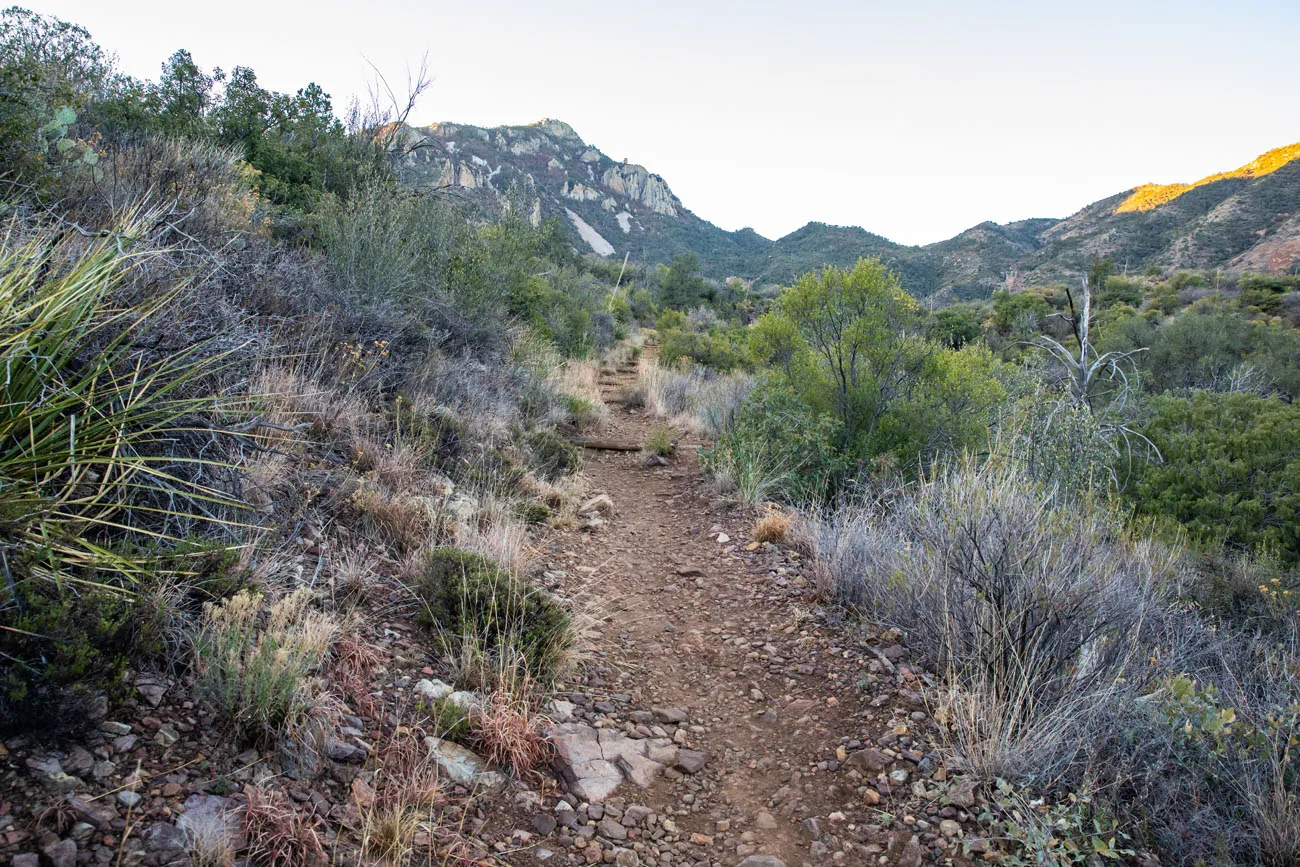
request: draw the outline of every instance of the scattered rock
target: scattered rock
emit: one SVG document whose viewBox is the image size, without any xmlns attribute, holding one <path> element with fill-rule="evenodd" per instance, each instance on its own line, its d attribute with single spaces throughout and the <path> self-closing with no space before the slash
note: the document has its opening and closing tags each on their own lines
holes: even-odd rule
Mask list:
<svg viewBox="0 0 1300 867">
<path fill-rule="evenodd" d="M 453 694 L 454 688 L 439 679 L 421 679 L 415 686 L 416 695 L 427 707 Z"/>
<path fill-rule="evenodd" d="M 51 863 L 52 867 L 75 867 L 77 860 L 77 846 L 74 840 L 65 839 L 44 848 L 44 853 Z"/>
<path fill-rule="evenodd" d="M 136 685 L 137 690 L 153 708 L 159 707 L 167 691 L 167 684 L 159 678 L 149 675 L 142 675 L 137 678 Z"/>
<path fill-rule="evenodd" d="M 614 513 L 614 504 L 611 498 L 605 494 L 601 494 L 588 500 L 581 505 L 579 509 L 579 513 L 584 515 L 591 514 L 597 514 L 605 516 L 612 516 Z"/>
<path fill-rule="evenodd" d="M 143 841 L 146 851 L 153 854 L 159 863 L 167 863 L 183 856 L 187 847 L 187 836 L 184 830 L 169 822 L 156 822 L 147 829 L 142 836 Z"/>
<path fill-rule="evenodd" d="M 364 749 L 335 738 L 331 738 L 326 741 L 325 751 L 326 755 L 330 760 L 342 763 L 363 763 L 367 753 Z"/>
<path fill-rule="evenodd" d="M 689 718 L 689 710 L 683 707 L 665 708 L 656 707 L 652 709 L 654 717 L 659 723 L 678 724 L 686 722 Z"/>
<path fill-rule="evenodd" d="M 496 793 L 504 789 L 508 783 L 508 779 L 502 774 L 488 769 L 486 762 L 478 755 L 460 745 L 438 737 L 426 737 L 425 742 L 440 771 L 455 783 L 470 789 Z"/>
<path fill-rule="evenodd" d="M 775 856 L 765 855 L 750 855 L 740 862 L 736 867 L 786 867 L 785 862 Z"/>
<path fill-rule="evenodd" d="M 217 829 L 223 829 L 236 849 L 242 849 L 245 845 L 241 831 L 242 824 L 239 809 L 229 798 L 214 795 L 194 794 L 184 801 L 184 813 L 177 819 L 177 826 L 188 835 L 198 836 L 215 833 Z"/>
<path fill-rule="evenodd" d="M 705 766 L 711 757 L 706 753 L 693 750 L 681 749 L 674 768 L 684 773 L 693 775 L 699 773 Z"/>
<path fill-rule="evenodd" d="M 845 767 L 860 769 L 874 774 L 881 771 L 890 764 L 890 760 L 878 750 L 873 748 L 868 748 L 849 755 L 845 763 Z"/>
</svg>

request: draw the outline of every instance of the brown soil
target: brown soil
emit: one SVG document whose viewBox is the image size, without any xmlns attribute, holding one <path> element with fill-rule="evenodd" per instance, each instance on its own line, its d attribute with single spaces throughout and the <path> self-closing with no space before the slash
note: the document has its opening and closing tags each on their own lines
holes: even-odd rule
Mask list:
<svg viewBox="0 0 1300 867">
<path fill-rule="evenodd" d="M 684 844 L 646 842 L 640 862 L 734 864 L 751 853 L 776 856 L 788 865 L 875 862 L 896 835 L 898 849 L 912 833 L 893 834 L 884 827 L 890 816 L 912 819 L 910 782 L 893 792 L 874 770 L 847 767 L 845 757 L 868 745 L 891 745 L 895 751 L 919 750 L 884 768 L 903 767 L 917 780 L 915 760 L 928 755 L 929 718 L 911 716 L 922 709 L 916 676 L 904 663 L 894 675 L 848 626 L 819 597 L 810 562 L 789 546 L 751 542 L 754 512 L 717 502 L 700 470 L 696 453 L 702 444 L 679 432 L 679 446 L 668 467 L 645 468 L 637 453 L 588 451 L 585 468 L 594 492 L 609 494 L 617 509 L 608 523 L 591 532 L 576 531 L 552 538 L 541 558 L 550 575 L 564 574 L 569 594 L 587 598 L 604 622 L 586 681 L 568 687 L 579 701 L 624 700 L 628 708 L 685 707 L 690 710 L 689 746 L 713 756 L 704 772 L 694 777 L 670 773 L 643 793 L 626 784 L 614 797 L 641 803 L 674 820 Z M 636 369 L 623 368 L 604 377 L 601 388 L 612 413 L 599 434 L 602 441 L 645 442 L 659 421 L 617 402 L 622 389 L 636 382 Z M 619 723 L 622 706 L 607 721 Z M 522 853 L 516 863 L 534 863 Z"/>
</svg>

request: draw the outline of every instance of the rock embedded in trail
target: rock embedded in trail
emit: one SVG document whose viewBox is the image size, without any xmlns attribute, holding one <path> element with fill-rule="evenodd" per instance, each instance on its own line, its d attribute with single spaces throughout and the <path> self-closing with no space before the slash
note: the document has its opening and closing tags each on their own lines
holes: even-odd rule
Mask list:
<svg viewBox="0 0 1300 867">
<path fill-rule="evenodd" d="M 433 736 L 425 738 L 425 743 L 440 772 L 448 777 L 452 782 L 472 790 L 481 790 L 491 793 L 497 793 L 504 789 L 508 783 L 508 779 L 502 774 L 488 769 L 485 760 L 466 748 L 447 740 Z"/>
<path fill-rule="evenodd" d="M 747 857 L 738 864 L 737 867 L 786 867 L 785 862 L 775 856 L 765 855 L 752 855 Z"/>
<path fill-rule="evenodd" d="M 582 723 L 563 723 L 552 728 L 548 736 L 555 746 L 559 771 L 573 793 L 584 800 L 595 803 L 603 802 L 626 780 L 641 788 L 647 788 L 666 768 L 669 760 L 678 765 L 680 750 L 667 738 L 632 738 L 611 729 L 597 729 Z"/>
<path fill-rule="evenodd" d="M 581 515 L 591 515 L 593 514 L 608 517 L 613 515 L 615 510 L 613 501 L 607 494 L 602 494 L 588 500 L 581 505 L 578 510 Z"/>
</svg>

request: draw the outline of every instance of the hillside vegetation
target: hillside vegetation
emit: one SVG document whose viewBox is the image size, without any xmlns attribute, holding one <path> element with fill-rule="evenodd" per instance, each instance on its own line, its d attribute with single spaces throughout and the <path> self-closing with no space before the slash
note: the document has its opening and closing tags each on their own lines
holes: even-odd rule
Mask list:
<svg viewBox="0 0 1300 867">
<path fill-rule="evenodd" d="M 817 559 L 826 591 L 868 622 L 896 628 L 938 679 L 928 698 L 952 757 L 1009 803 L 1037 806 L 1001 815 L 1010 863 L 1071 864 L 1150 859 L 1179 864 L 1294 864 L 1300 855 L 1300 761 L 1295 748 L 1300 732 L 1300 538 L 1295 534 L 1300 480 L 1300 381 L 1300 277 L 1151 270 L 1140 279 L 1117 275 L 1110 260 L 1095 260 L 1081 285 L 1031 288 L 927 311 L 904 290 L 901 278 L 877 258 L 848 267 L 815 270 L 784 287 L 757 319 L 665 311 L 658 320 L 663 366 L 645 373 L 646 405 L 714 442 L 701 455 L 720 495 L 758 507 L 757 539 L 785 509 L 780 536 L 801 537 Z"/>
<path fill-rule="evenodd" d="M 558 120 L 527 127 L 409 126 L 414 93 L 341 111 L 317 85 L 273 93 L 245 66 L 222 73 L 177 50 L 152 81 L 125 76 L 82 27 L 13 8 L 0 15 L 0 327 L 0 855 L 16 865 L 584 864 L 771 867 L 868 863 L 1295 865 L 1300 855 L 1300 277 L 1288 273 L 1300 160 L 1202 184 L 1147 210 L 1119 212 L 1116 196 L 1064 220 L 980 225 L 943 244 L 906 249 L 863 231 L 814 224 L 779 242 L 716 229 L 688 212 L 656 174 L 599 153 Z"/>
<path fill-rule="evenodd" d="M 664 179 L 642 166 L 609 158 L 561 121 L 547 120 L 535 124 L 488 129 L 460 124 L 443 124 L 404 132 L 413 149 L 403 162 L 403 177 L 419 187 L 452 188 L 492 209 L 515 197 L 535 220 L 554 215 L 575 247 L 641 265 L 669 264 L 676 255 L 694 253 L 705 276 L 722 281 L 735 276 L 759 289 L 788 284 L 802 274 L 828 265 L 847 269 L 862 257 L 877 257 L 892 269 L 910 295 L 940 304 L 985 299 L 995 291 L 1077 280 L 1096 258 L 1109 258 L 1131 273 L 1149 269 L 1222 269 L 1228 272 L 1293 273 L 1300 262 L 1300 220 L 1294 204 L 1300 197 L 1300 144 L 1277 148 L 1236 170 L 1215 174 L 1189 185 L 1150 185 L 1091 204 L 1066 219 L 1030 219 L 1007 224 L 981 223 L 948 240 L 917 247 L 898 244 L 864 229 L 813 222 L 774 241 L 747 229 L 728 233 L 694 214 L 672 192 Z"/>
<path fill-rule="evenodd" d="M 1300 142 L 1269 151 L 1237 169 L 1211 175 L 1189 184 L 1145 184 L 1140 186 L 1116 208 L 1116 213 L 1136 211 L 1148 211 L 1175 199 L 1190 190 L 1223 180 L 1238 178 L 1257 178 L 1275 171 L 1300 157 Z"/>
</svg>

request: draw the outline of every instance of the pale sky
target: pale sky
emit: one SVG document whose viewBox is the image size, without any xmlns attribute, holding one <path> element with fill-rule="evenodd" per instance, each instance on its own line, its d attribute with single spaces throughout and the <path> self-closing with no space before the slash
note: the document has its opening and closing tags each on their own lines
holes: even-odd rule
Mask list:
<svg viewBox="0 0 1300 867">
<path fill-rule="evenodd" d="M 1066 216 L 1088 203 L 1144 182 L 1188 181 L 1242 164 L 1260 153 L 1300 139 L 1300 0 L 1093 0 L 1089 2 L 937 0 L 767 2 L 763 0 L 611 0 L 605 3 L 528 0 L 453 0 L 149 2 L 142 0 L 41 0 L 28 6 L 85 25 L 131 74 L 156 78 L 160 63 L 177 48 L 188 48 L 203 67 L 252 66 L 264 87 L 290 92 L 313 80 L 330 92 L 339 111 L 366 85 L 368 57 L 394 78 L 427 51 L 435 82 L 414 119 L 494 126 L 558 117 L 614 159 L 628 159 L 661 174 L 689 209 L 729 230 L 749 226 L 774 239 L 812 220 L 864 228 L 905 244 L 939 241 L 982 221 Z"/>
</svg>

